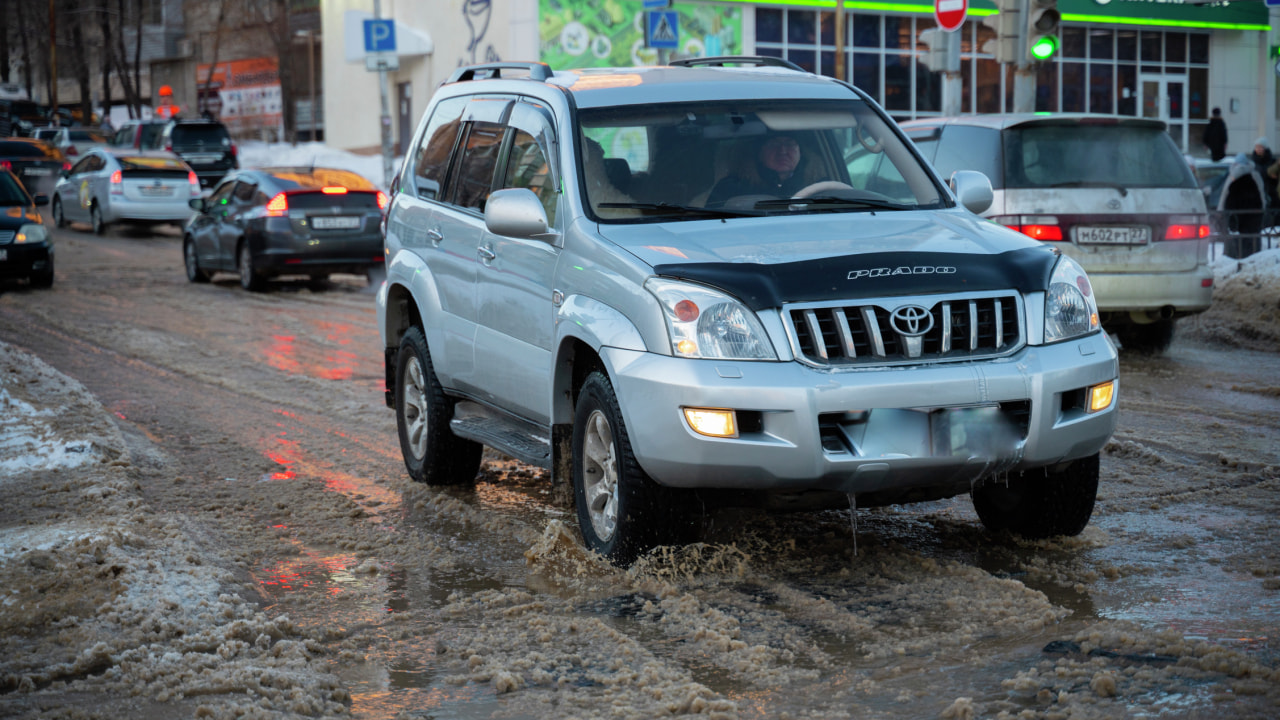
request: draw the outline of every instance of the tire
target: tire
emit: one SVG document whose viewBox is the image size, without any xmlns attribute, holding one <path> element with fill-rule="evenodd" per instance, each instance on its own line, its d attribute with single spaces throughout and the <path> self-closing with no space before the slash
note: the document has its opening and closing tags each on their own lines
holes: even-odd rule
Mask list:
<svg viewBox="0 0 1280 720">
<path fill-rule="evenodd" d="M 100 209 L 95 202 L 91 207 L 91 224 L 93 233 L 100 236 L 105 233 L 107 225 L 103 220 Z"/>
<path fill-rule="evenodd" d="M 41 272 L 31 275 L 29 279 L 30 285 L 34 288 L 46 289 L 52 287 L 54 282 L 54 258 L 50 256 L 45 270 Z"/>
<path fill-rule="evenodd" d="M 697 529 L 692 493 L 663 487 L 647 476 L 633 454 L 618 402 L 608 377 L 597 370 L 590 374 L 582 385 L 577 402 L 572 440 L 574 498 L 581 532 L 588 548 L 600 554 L 616 565 L 625 566 L 658 545 L 683 543 L 696 539 Z"/>
<path fill-rule="evenodd" d="M 410 477 L 415 481 L 434 486 L 461 485 L 473 483 L 479 470 L 483 445 L 455 436 L 449 426 L 454 404 L 445 394 L 435 374 L 424 336 L 420 328 L 412 327 L 405 334 L 400 343 L 395 372 L 395 411 L 401 450 Z"/>
<path fill-rule="evenodd" d="M 1165 319 L 1147 324 L 1127 324 L 1116 330 L 1116 334 L 1123 349 L 1142 354 L 1154 355 L 1164 353 L 1171 346 L 1175 332 L 1175 319 Z"/>
<path fill-rule="evenodd" d="M 53 202 L 51 211 L 53 220 L 56 228 L 64 228 L 68 225 L 60 199 L 55 195 Z"/>
<path fill-rule="evenodd" d="M 184 239 L 184 262 L 187 279 L 191 282 L 196 283 L 207 283 L 210 278 L 210 274 L 200 267 L 198 257 L 193 238 L 188 237 Z"/>
<path fill-rule="evenodd" d="M 1088 524 L 1096 499 L 1099 475 L 1099 454 L 1073 461 L 1067 468 L 1055 472 L 1039 469 L 1008 477 L 1007 483 L 990 478 L 971 492 L 974 507 L 984 526 L 991 532 L 1008 531 L 1025 538 L 1032 539 L 1078 535 Z"/>
<path fill-rule="evenodd" d="M 259 292 L 265 288 L 265 281 L 256 268 L 253 261 L 252 253 L 248 241 L 242 241 L 237 255 L 238 259 L 237 267 L 239 274 L 241 287 L 246 291 Z"/>
</svg>

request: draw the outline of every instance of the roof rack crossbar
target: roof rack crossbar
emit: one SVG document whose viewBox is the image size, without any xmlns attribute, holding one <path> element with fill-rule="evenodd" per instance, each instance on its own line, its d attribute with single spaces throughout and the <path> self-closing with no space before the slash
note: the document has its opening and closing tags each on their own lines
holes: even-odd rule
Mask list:
<svg viewBox="0 0 1280 720">
<path fill-rule="evenodd" d="M 682 67 L 715 66 L 721 67 L 729 64 L 765 66 L 772 67 L 781 67 L 802 72 L 807 72 L 800 66 L 786 59 L 768 56 L 717 56 L 713 57 L 688 58 L 672 61 L 669 65 Z"/>
<path fill-rule="evenodd" d="M 458 68 L 450 77 L 446 83 L 470 81 L 477 79 L 496 79 L 502 77 L 501 72 L 505 70 L 519 70 L 528 72 L 528 78 L 540 82 L 544 82 L 551 78 L 553 73 L 549 65 L 539 62 L 498 62 L 473 65 Z"/>
</svg>

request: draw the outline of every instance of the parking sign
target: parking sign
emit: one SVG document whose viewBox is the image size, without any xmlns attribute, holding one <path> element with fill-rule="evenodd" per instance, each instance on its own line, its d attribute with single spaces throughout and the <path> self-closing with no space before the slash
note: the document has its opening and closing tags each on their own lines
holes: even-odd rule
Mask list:
<svg viewBox="0 0 1280 720">
<path fill-rule="evenodd" d="M 396 48 L 394 24 L 394 20 L 388 19 L 363 20 L 365 52 L 370 53 L 395 52 Z"/>
</svg>

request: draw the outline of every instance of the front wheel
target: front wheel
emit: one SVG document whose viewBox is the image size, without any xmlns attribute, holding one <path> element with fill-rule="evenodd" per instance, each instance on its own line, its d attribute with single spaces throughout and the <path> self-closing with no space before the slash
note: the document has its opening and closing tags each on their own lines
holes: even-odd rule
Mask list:
<svg viewBox="0 0 1280 720">
<path fill-rule="evenodd" d="M 660 486 L 647 476 L 634 456 L 615 393 L 607 376 L 597 371 L 588 376 L 581 389 L 576 407 L 572 443 L 574 497 L 579 524 L 586 546 L 616 564 L 624 566 L 658 545 L 684 542 L 694 539 L 697 527 L 693 515 L 691 494 Z"/>
<path fill-rule="evenodd" d="M 974 507 L 984 526 L 992 532 L 1008 531 L 1028 539 L 1042 539 L 1061 535 L 1070 536 L 1078 535 L 1088 524 L 1096 500 L 1100 462 L 1099 453 L 1077 460 L 1060 470 L 1037 469 L 1009 476 L 1006 480 L 989 478 L 980 486 L 971 491 Z"/>
<path fill-rule="evenodd" d="M 65 228 L 68 224 L 64 214 L 64 211 L 60 199 L 55 195 L 53 202 L 52 210 L 51 210 L 54 223 L 57 228 Z"/>
<path fill-rule="evenodd" d="M 395 410 L 401 450 L 409 475 L 413 480 L 431 485 L 458 485 L 474 482 L 481 461 L 482 445 L 455 436 L 449 426 L 452 414 L 452 404 L 435 375 L 425 339 L 420 328 L 412 327 L 405 334 L 400 343 L 395 372 Z"/>
</svg>

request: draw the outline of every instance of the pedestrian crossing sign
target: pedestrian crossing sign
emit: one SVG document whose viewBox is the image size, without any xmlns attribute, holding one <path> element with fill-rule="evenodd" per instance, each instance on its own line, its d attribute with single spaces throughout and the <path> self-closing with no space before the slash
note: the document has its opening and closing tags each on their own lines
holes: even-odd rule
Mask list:
<svg viewBox="0 0 1280 720">
<path fill-rule="evenodd" d="M 648 47 L 662 49 L 677 49 L 679 45 L 679 31 L 678 14 L 675 10 L 648 11 L 646 40 Z"/>
</svg>

